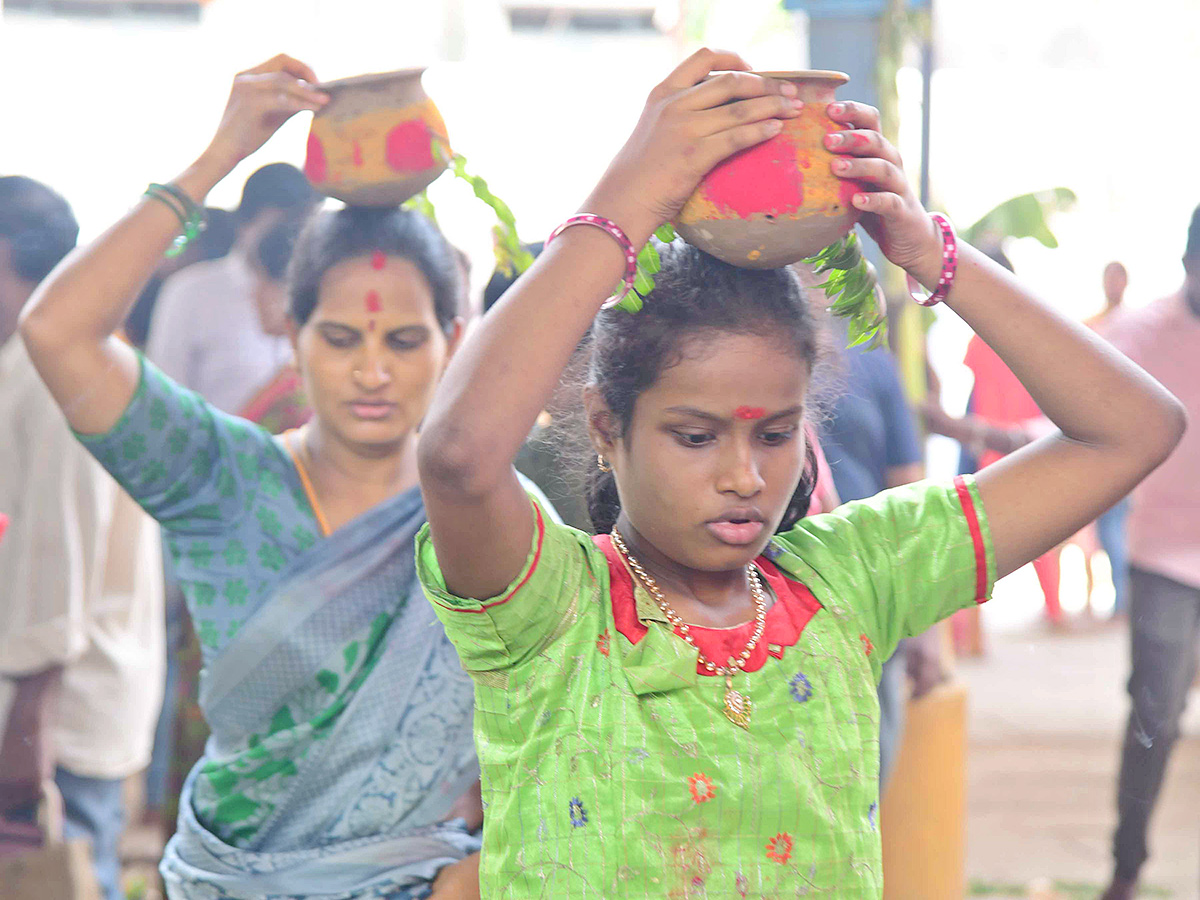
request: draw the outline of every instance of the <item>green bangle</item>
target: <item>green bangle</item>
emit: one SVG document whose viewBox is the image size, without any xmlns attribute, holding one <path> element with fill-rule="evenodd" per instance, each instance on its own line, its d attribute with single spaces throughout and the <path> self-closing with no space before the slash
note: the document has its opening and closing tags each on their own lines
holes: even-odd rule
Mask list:
<svg viewBox="0 0 1200 900">
<path fill-rule="evenodd" d="M 151 183 L 143 195 L 163 203 L 174 211 L 180 222 L 182 233 L 177 236 L 165 254 L 169 259 L 179 256 L 191 241 L 195 240 L 206 227 L 206 220 L 203 208 L 197 204 L 181 190 L 174 185 Z"/>
</svg>

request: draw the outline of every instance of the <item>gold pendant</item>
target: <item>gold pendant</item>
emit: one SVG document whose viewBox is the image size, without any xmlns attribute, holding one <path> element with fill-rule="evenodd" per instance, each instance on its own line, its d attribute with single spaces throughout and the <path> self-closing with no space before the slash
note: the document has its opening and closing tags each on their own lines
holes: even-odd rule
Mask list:
<svg viewBox="0 0 1200 900">
<path fill-rule="evenodd" d="M 744 729 L 748 729 L 752 707 L 750 700 L 740 692 L 733 689 L 731 678 L 726 677 L 727 688 L 724 699 L 724 714 L 734 724 Z"/>
</svg>

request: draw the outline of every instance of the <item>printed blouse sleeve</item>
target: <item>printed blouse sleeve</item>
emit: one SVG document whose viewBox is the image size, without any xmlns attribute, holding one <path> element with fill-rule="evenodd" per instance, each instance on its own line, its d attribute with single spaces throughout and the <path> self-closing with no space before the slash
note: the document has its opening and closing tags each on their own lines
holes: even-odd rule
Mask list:
<svg viewBox="0 0 1200 900">
<path fill-rule="evenodd" d="M 141 372 L 137 390 L 119 421 L 107 434 L 76 436 L 114 478 L 151 516 L 168 529 L 197 533 L 221 532 L 244 513 L 258 472 L 260 455 L 252 445 L 270 439 L 252 424 L 220 412 L 195 393 L 172 381 L 144 357 L 140 357 Z"/>
<path fill-rule="evenodd" d="M 574 621 L 582 603 L 594 601 L 600 577 L 596 557 L 602 558 L 587 534 L 554 522 L 536 501 L 531 499 L 535 510 L 536 526 L 529 554 L 523 568 L 505 591 L 493 598 L 481 600 L 455 596 L 447 590 L 427 524 L 417 536 L 417 572 L 423 587 L 467 671 L 488 671 L 512 667 L 538 654 Z"/>
<path fill-rule="evenodd" d="M 888 658 L 901 639 L 919 634 L 957 610 L 989 600 L 995 578 L 995 562 L 989 526 L 973 476 L 960 476 L 951 483 L 920 482 L 890 490 L 868 499 L 846 504 L 833 513 L 805 520 L 777 540 L 785 557 L 791 556 L 800 570 L 809 569 L 825 584 L 829 603 L 857 617 L 862 623 L 864 641 L 880 661 Z"/>
</svg>

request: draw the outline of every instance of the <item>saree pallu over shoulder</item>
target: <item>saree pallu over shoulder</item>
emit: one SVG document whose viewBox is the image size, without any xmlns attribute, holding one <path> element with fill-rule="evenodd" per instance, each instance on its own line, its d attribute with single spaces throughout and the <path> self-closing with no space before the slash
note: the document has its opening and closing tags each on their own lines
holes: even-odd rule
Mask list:
<svg viewBox="0 0 1200 900">
<path fill-rule="evenodd" d="M 178 831 L 168 847 L 161 867 L 172 897 L 237 898 L 285 897 L 370 898 L 426 885 L 439 868 L 477 850 L 480 843 L 457 822 L 444 822 L 453 803 L 479 775 L 472 740 L 473 688 L 441 626 L 422 597 L 414 572 L 413 538 L 426 517 L 418 490 L 414 489 L 371 510 L 293 560 L 274 595 L 244 625 L 201 677 L 200 703 L 213 730 L 205 753 L 185 784 Z"/>
</svg>

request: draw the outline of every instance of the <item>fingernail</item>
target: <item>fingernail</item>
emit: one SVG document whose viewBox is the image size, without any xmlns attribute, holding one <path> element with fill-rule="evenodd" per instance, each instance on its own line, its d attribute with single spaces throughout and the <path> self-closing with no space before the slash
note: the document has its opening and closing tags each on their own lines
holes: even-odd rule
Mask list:
<svg viewBox="0 0 1200 900">
<path fill-rule="evenodd" d="M 790 82 L 782 82 L 780 90 L 783 95 L 789 97 L 795 97 L 798 93 L 798 86 Z"/>
<path fill-rule="evenodd" d="M 783 121 L 778 119 L 773 119 L 769 121 L 768 130 L 772 133 L 778 133 L 783 129 L 784 125 Z"/>
<path fill-rule="evenodd" d="M 792 106 L 795 111 L 801 111 L 804 107 L 804 102 L 798 99 L 794 99 L 792 102 Z"/>
<path fill-rule="evenodd" d="M 859 193 L 854 195 L 852 199 L 853 204 L 857 206 L 866 206 L 868 203 L 867 195 Z"/>
<path fill-rule="evenodd" d="M 845 109 L 844 104 L 840 103 L 832 103 L 827 108 L 827 112 L 831 114 L 838 115 L 844 113 Z"/>
<path fill-rule="evenodd" d="M 842 134 L 838 133 L 835 133 L 826 135 L 826 142 L 828 147 L 837 147 L 842 145 L 844 141 Z"/>
<path fill-rule="evenodd" d="M 848 159 L 843 158 L 835 160 L 834 165 L 837 171 L 845 172 L 849 169 L 851 164 Z"/>
</svg>

